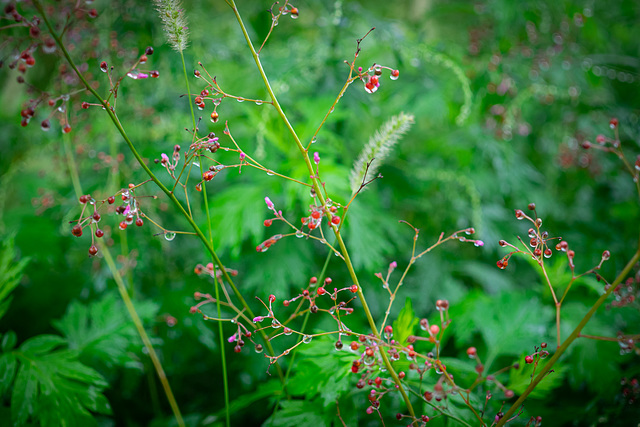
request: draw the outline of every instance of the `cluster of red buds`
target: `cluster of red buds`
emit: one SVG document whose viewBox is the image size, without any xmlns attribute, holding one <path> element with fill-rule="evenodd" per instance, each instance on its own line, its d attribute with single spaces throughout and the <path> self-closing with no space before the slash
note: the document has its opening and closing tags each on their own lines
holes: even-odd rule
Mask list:
<svg viewBox="0 0 640 427">
<path fill-rule="evenodd" d="M 380 77 L 382 74 L 382 69 L 390 70 L 390 80 L 397 80 L 399 77 L 399 70 L 384 66 L 375 64 L 365 71 L 363 71 L 362 67 L 358 67 L 358 72 L 360 80 L 364 83 L 365 91 L 368 93 L 373 93 L 377 91 L 380 86 Z"/>
<path fill-rule="evenodd" d="M 532 223 L 534 227 L 528 229 L 528 234 L 529 240 L 528 245 L 531 249 L 526 246 L 524 251 L 512 244 L 504 240 L 499 241 L 500 247 L 510 247 L 514 249 L 497 262 L 497 266 L 501 269 L 505 269 L 508 265 L 509 260 L 513 254 L 520 253 L 526 253 L 539 262 L 544 258 L 550 258 L 553 254 L 552 250 L 547 243 L 552 240 L 559 239 L 558 237 L 550 237 L 548 231 L 541 231 L 542 219 L 537 216 L 534 203 L 530 203 L 527 208 L 535 214 L 533 219 L 520 209 L 515 209 L 515 217 L 519 220 L 526 220 Z M 567 251 L 568 246 L 566 241 L 562 241 L 556 245 L 556 250 L 561 251 Z M 573 266 L 573 250 L 566 253 L 569 258 L 571 266 Z M 521 242 L 523 241 L 518 237 Z"/>
</svg>

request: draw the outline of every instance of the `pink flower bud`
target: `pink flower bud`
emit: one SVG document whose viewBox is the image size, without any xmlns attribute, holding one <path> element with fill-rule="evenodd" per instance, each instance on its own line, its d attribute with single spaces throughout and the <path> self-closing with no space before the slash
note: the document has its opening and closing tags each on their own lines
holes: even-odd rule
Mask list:
<svg viewBox="0 0 640 427">
<path fill-rule="evenodd" d="M 320 157 L 318 152 L 314 152 L 313 159 L 315 164 L 318 165 L 320 161 Z"/>
<path fill-rule="evenodd" d="M 265 197 L 265 202 L 268 208 L 270 209 L 274 209 L 274 205 L 272 201 L 271 201 L 269 197 Z"/>
</svg>

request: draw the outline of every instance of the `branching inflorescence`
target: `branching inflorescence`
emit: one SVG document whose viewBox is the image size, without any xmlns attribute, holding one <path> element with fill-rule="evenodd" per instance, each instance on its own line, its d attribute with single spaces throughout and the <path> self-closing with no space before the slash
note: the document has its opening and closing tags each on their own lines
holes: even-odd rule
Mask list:
<svg viewBox="0 0 640 427">
<path fill-rule="evenodd" d="M 85 194 L 79 198 L 82 208 L 78 219 L 73 221 L 71 233 L 79 238 L 88 227 L 91 233 L 90 257 L 99 254 L 95 239 L 105 236 L 99 224 L 109 206 L 120 200 L 114 212 L 122 217 L 118 227 L 122 232 L 131 225 L 143 226 L 146 220 L 155 225 L 169 242 L 179 234 L 194 235 L 203 242 L 212 262 L 196 264 L 194 273 L 219 285 L 223 295 L 195 292 L 191 313 L 199 313 L 207 320 L 233 324 L 233 333 L 224 338 L 239 354 L 248 340 L 268 361 L 267 372 L 275 364 L 284 390 L 287 385 L 279 362 L 317 337 L 332 337 L 334 349 L 350 355 L 356 389 L 368 388 L 366 413 L 382 417 L 382 401 L 401 398 L 407 409 L 395 417 L 412 425 L 423 425 L 435 417 L 451 417 L 468 426 L 447 403 L 455 398 L 471 415 L 474 425 L 503 425 L 523 413 L 523 401 L 552 370 L 553 365 L 577 337 L 616 341 L 623 352 L 637 351 L 638 335 L 620 333 L 617 337 L 598 337 L 581 334 L 582 328 L 611 293 L 617 297 L 612 306 L 632 304 L 638 292 L 636 280 L 627 277 L 640 257 L 640 247 L 616 279 L 608 283 L 598 272 L 611 255 L 606 249 L 597 265 L 576 275 L 574 260 L 576 253 L 569 243 L 544 231 L 534 203 L 528 205 L 531 216 L 519 209 L 515 211 L 516 219 L 530 222 L 526 241 L 518 237 L 518 244 L 502 240 L 498 244 L 511 250 L 496 263 L 500 269 L 505 269 L 514 255 L 530 256 L 541 269 L 556 309 L 557 347 L 552 355 L 547 343 L 533 345 L 534 351 L 525 357 L 525 365 L 533 365 L 530 384 L 506 412 L 486 413 L 487 405 L 494 393 L 506 401 L 517 396 L 497 376 L 511 369 L 525 369 L 514 363 L 488 374 L 475 347 L 469 347 L 465 354 L 475 362 L 475 379 L 468 385 L 459 384 L 444 362 L 443 339 L 452 322 L 449 300 L 435 300 L 436 322 L 407 316 L 420 327 L 422 334 L 399 335 L 391 323 L 394 304 L 413 264 L 437 247 L 451 240 L 483 247 L 484 241 L 474 238 L 475 230 L 469 226 L 449 234 L 441 233 L 433 245 L 418 251 L 419 229 L 403 220 L 414 232 L 411 254 L 401 275 L 392 283 L 400 264 L 393 260 L 385 273 L 375 274 L 389 298 L 382 319 L 374 319 L 364 294 L 372 284 L 359 280 L 341 233 L 351 205 L 366 187 L 380 177 L 379 168 L 399 139 L 407 133 L 415 117 L 402 113 L 389 119 L 371 139 L 355 162 L 350 178 L 351 195 L 343 200 L 324 183 L 320 153 L 308 151 L 350 85 L 358 80 L 367 94 L 378 92 L 383 74 L 396 81 L 401 73 L 397 69 L 374 63 L 364 68 L 356 64 L 364 41 L 373 29 L 357 40 L 352 61 L 345 61 L 348 71 L 344 84 L 305 146 L 278 102 L 259 57 L 282 16 L 299 17 L 300 11 L 286 0 L 281 7 L 277 2 L 270 7 L 271 25 L 267 35 L 256 52 L 234 1 L 226 0 L 237 18 L 270 99 L 261 99 L 228 93 L 200 62 L 192 75 L 204 84 L 197 93 L 190 93 L 188 80 L 185 99 L 217 124 L 225 101 L 231 99 L 274 109 L 292 136 L 308 175 L 299 180 L 258 161 L 231 132 L 232 125 L 226 121 L 220 137 L 213 132 L 201 134 L 193 114 L 187 143 L 172 145 L 168 154 L 159 150 L 155 165 L 172 182 L 167 187 L 143 161 L 117 115 L 118 92 L 126 76 L 136 81 L 159 77 L 159 71 L 141 68 L 154 52 L 150 46 L 119 74 L 117 68 L 102 61 L 99 67 L 110 84 L 107 93 L 100 95 L 72 60 L 62 39 L 68 25 L 57 35 L 39 2 L 35 2 L 52 37 L 41 35 L 37 21 L 22 21 L 15 8 L 4 10 L 29 31 L 34 44 L 21 52 L 14 66 L 27 68 L 35 64 L 32 51 L 43 44 L 45 52 L 59 49 L 86 90 L 94 96 L 94 102 L 83 101 L 82 109 L 97 107 L 106 112 L 149 178 L 100 199 Z M 256 246 L 256 252 L 266 252 L 283 238 L 292 237 L 319 242 L 327 251 L 328 259 L 335 254 L 349 273 L 350 282 L 337 283 L 323 271 L 310 278 L 305 287 L 280 303 L 274 295 L 256 297 L 262 306 L 256 316 L 232 280 L 239 272 L 224 265 L 214 250 L 205 188 L 221 173 L 250 168 L 293 182 L 311 195 L 312 201 L 296 221 L 288 219 L 268 195 L 263 198 L 270 216 L 263 220 L 264 227 L 280 227 L 277 232 Z M 569 337 L 561 337 L 560 309 L 576 279 L 591 274 L 604 284 L 603 293 Z M 157 200 L 158 196 L 139 194 L 142 187 L 152 183 L 162 190 L 189 225 L 188 231 L 168 230 L 148 215 L 143 199 Z M 155 1 L 170 45 L 182 55 L 188 44 L 186 17 L 179 1 Z M 35 114 L 35 108 L 44 101 L 56 108 L 42 123 L 42 129 L 49 130 L 51 114 L 64 113 L 61 123 L 64 134 L 71 131 L 65 106 L 71 96 L 82 93 L 76 90 L 59 96 L 44 94 L 29 102 L 21 114 L 24 127 Z M 610 120 L 615 137 L 597 136 L 595 145 L 585 141 L 583 148 L 596 148 L 617 155 L 633 178 L 640 198 L 640 155 L 632 167 L 620 145 L 617 119 Z M 567 257 L 572 279 L 562 289 L 550 281 L 545 262 L 556 249 Z M 209 231 L 208 237 L 199 229 L 192 207 L 193 190 L 204 195 Z M 307 317 L 327 316 L 334 328 L 310 334 L 305 328 Z M 297 336 L 296 343 L 276 351 L 271 344 L 286 336 Z M 356 313 L 364 317 L 370 329 L 358 331 L 349 323 Z M 481 384 L 491 384 L 492 390 L 483 390 L 481 399 L 471 398 Z M 215 303 L 219 313 L 210 316 L 203 307 Z M 532 417 L 527 425 L 540 425 L 541 417 Z M 408 362 L 406 370 L 396 370 L 400 363 Z M 429 351 L 419 353 L 417 346 L 429 347 Z M 304 316 L 305 322 L 299 327 L 296 321 Z M 87 13 L 92 18 L 98 14 L 92 10 Z M 175 198 L 178 191 L 185 202 Z"/>
</svg>

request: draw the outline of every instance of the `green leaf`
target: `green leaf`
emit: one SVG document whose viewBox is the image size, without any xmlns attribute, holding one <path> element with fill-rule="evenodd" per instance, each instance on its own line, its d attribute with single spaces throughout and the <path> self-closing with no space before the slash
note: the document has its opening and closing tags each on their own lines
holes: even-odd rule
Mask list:
<svg viewBox="0 0 640 427">
<path fill-rule="evenodd" d="M 406 345 L 406 341 L 409 336 L 414 334 L 415 327 L 419 323 L 419 319 L 415 315 L 412 305 L 412 300 L 407 296 L 404 306 L 393 323 L 393 332 L 395 340 L 402 345 Z"/>
<path fill-rule="evenodd" d="M 21 352 L 30 354 L 34 356 L 38 356 L 51 351 L 55 348 L 61 345 L 66 344 L 66 340 L 60 336 L 54 335 L 40 335 L 27 340 L 24 342 L 20 348 Z"/>
<path fill-rule="evenodd" d="M 70 348 L 79 350 L 84 357 L 89 357 L 108 368 L 115 366 L 120 366 L 130 361 L 133 355 L 129 350 L 135 346 L 139 347 L 140 340 L 134 325 L 124 305 L 115 293 L 109 293 L 99 300 L 87 305 L 74 301 L 70 303 L 66 313 L 62 319 L 52 322 L 54 327 L 66 337 Z M 157 304 L 150 302 L 136 301 L 136 310 L 143 321 L 152 319 L 158 311 Z"/>
<path fill-rule="evenodd" d="M 9 390 L 11 385 L 13 382 L 16 373 L 17 361 L 15 355 L 12 353 L 8 353 L 0 356 L 0 398 Z"/>
<path fill-rule="evenodd" d="M 18 350 L 3 357 L 0 361 L 4 360 L 7 356 L 15 356 L 14 360 L 8 359 L 6 371 L 15 370 L 16 360 L 19 364 L 11 399 L 12 418 L 15 425 L 22 425 L 31 420 L 43 426 L 74 425 L 81 426 L 97 424 L 90 413 L 110 414 L 111 409 L 102 392 L 108 384 L 98 372 L 78 361 L 78 351 L 66 349 L 54 350 L 66 341 L 61 337 L 50 335 L 41 335 L 26 341 Z"/>
<path fill-rule="evenodd" d="M 17 337 L 14 331 L 9 331 L 2 337 L 1 348 L 3 352 L 6 352 L 11 351 L 15 346 L 17 342 Z"/>
</svg>

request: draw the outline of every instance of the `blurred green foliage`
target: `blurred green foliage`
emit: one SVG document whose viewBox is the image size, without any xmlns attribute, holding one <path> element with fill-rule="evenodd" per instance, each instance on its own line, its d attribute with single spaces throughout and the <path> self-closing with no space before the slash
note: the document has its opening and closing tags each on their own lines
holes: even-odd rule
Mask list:
<svg viewBox="0 0 640 427">
<path fill-rule="evenodd" d="M 534 201 L 549 233 L 569 241 L 576 254 L 577 272 L 596 266 L 605 248 L 612 254 L 600 273 L 611 282 L 637 248 L 640 211 L 631 178 L 614 155 L 580 147 L 600 134 L 612 137 L 608 119 L 618 117 L 621 146 L 632 160 L 640 152 L 639 99 L 640 67 L 637 33 L 640 11 L 637 2 L 415 0 L 395 2 L 334 1 L 297 4 L 301 16 L 295 21 L 284 16 L 261 52 L 261 60 L 284 109 L 303 141 L 308 143 L 345 81 L 358 38 L 377 27 L 363 42 L 358 64 L 366 68 L 374 62 L 401 70 L 399 81 L 382 76 L 380 90 L 369 95 L 358 82 L 351 86 L 328 119 L 312 148 L 320 153 L 322 177 L 332 199 L 346 204 L 350 195 L 348 176 L 355 158 L 374 131 L 390 117 L 404 111 L 417 119 L 380 171 L 384 177 L 355 199 L 344 227 L 344 235 L 375 319 L 383 318 L 389 295 L 374 275 L 396 259 L 399 269 L 390 278 L 394 284 L 409 261 L 414 232 L 399 219 L 420 228 L 419 251 L 434 243 L 440 233 L 473 226 L 486 245 L 480 249 L 468 244 L 448 243 L 418 261 L 406 279 L 389 316 L 396 329 L 413 329 L 419 317 L 436 321 L 435 299 L 449 299 L 452 323 L 444 338 L 443 361 L 462 385 L 475 380 L 474 362 L 466 357 L 466 347 L 474 345 L 487 369 L 494 371 L 520 361 L 543 341 L 555 343 L 555 307 L 539 269 L 523 258 L 513 258 L 506 272 L 494 266 L 506 252 L 496 242 L 526 235 L 527 225 L 514 219 L 513 210 Z M 53 112 L 51 132 L 42 132 L 37 124 L 55 110 L 42 103 L 28 128 L 21 129 L 19 113 L 27 101 L 45 91 L 55 96 L 79 89 L 59 56 L 35 51 L 36 65 L 24 74 L 28 85 L 16 83 L 19 72 L 7 66 L 29 43 L 25 27 L 2 29 L 0 176 L 0 240 L 15 236 L 15 249 L 2 249 L 3 283 L 17 284 L 15 274 L 23 274 L 0 324 L 4 339 L 14 342 L 0 355 L 1 417 L 21 424 L 41 406 L 70 404 L 31 420 L 46 424 L 68 408 L 83 424 L 90 411 L 99 425 L 168 425 L 174 421 L 132 324 L 115 294 L 110 272 L 99 257 L 87 259 L 89 237 L 73 238 L 70 224 L 80 211 L 66 158 L 71 155 L 79 172 L 81 191 L 102 199 L 146 177 L 100 108 L 80 109 L 81 101 L 91 101 L 86 93 L 73 95 L 65 113 Z M 196 264 L 210 261 L 198 241 L 187 235 L 166 242 L 151 224 L 121 232 L 115 214 L 104 214 L 101 224 L 147 328 L 151 333 L 188 425 L 223 425 L 224 413 L 217 326 L 189 313 L 194 291 L 213 292 L 213 284 L 192 274 Z M 121 76 L 149 44 L 156 48 L 145 67 L 160 70 L 160 79 L 125 80 L 119 92 L 116 110 L 125 129 L 149 164 L 178 144 L 188 146 L 190 118 L 179 56 L 166 45 L 159 20 L 149 3 L 96 0 L 97 19 L 79 18 L 65 37 L 72 55 L 103 94 L 110 87 L 98 64 L 104 60 Z M 211 202 L 215 247 L 226 265 L 239 271 L 237 284 L 256 311 L 262 307 L 252 299 L 275 294 L 279 301 L 292 297 L 322 270 L 327 250 L 312 240 L 282 239 L 266 253 L 256 253 L 255 246 L 284 227 L 277 222 L 268 230 L 261 223 L 269 214 L 262 199 L 268 195 L 292 222 L 305 215 L 311 200 L 308 189 L 245 167 L 240 174 L 224 171 L 206 186 Z M 366 392 L 356 390 L 350 354 L 333 350 L 334 339 L 322 338 L 306 346 L 293 358 L 280 358 L 285 369 L 291 362 L 290 401 L 283 396 L 277 380 L 266 374 L 267 360 L 246 349 L 238 356 L 227 349 L 233 425 L 339 425 L 338 408 L 345 425 L 378 425 L 378 417 L 366 415 Z M 630 425 L 640 419 L 639 407 L 622 394 L 621 379 L 640 376 L 637 354 L 620 355 L 616 342 L 578 340 L 528 402 L 516 425 L 524 425 L 531 415 L 543 417 L 545 425 Z M 184 3 L 191 39 L 185 54 L 189 71 L 201 62 L 227 93 L 261 100 L 268 97 L 231 10 L 221 1 Z M 219 106 L 220 122 L 213 124 L 204 110 L 199 132 L 222 134 L 226 123 L 242 148 L 269 168 L 303 181 L 309 177 L 289 134 L 272 107 L 226 100 Z M 618 331 L 636 333 L 640 317 L 637 303 L 623 308 L 601 308 L 584 333 L 614 337 Z M 602 291 L 602 284 L 589 277 L 575 284 L 562 311 L 562 335 L 567 337 Z M 270 31 L 269 2 L 238 5 L 255 45 Z M 187 224 L 162 197 L 144 202 L 143 210 L 167 229 L 186 229 Z M 546 263 L 557 292 L 563 292 L 570 276 L 563 256 L 555 255 Z M 529 366 L 500 374 L 496 379 L 518 393 L 527 386 L 531 371 Z M 40 342 L 35 359 L 54 363 L 36 379 L 17 351 L 26 354 Z M 328 273 L 338 287 L 352 284 L 338 257 L 330 256 Z M 480 390 L 494 393 L 486 414 L 496 414 L 505 394 L 494 384 L 481 384 Z M 403 408 L 400 400 L 385 399 L 382 411 L 388 426 Z M 347 323 L 354 332 L 368 330 L 358 302 Z M 27 392 L 37 381 L 43 396 L 66 396 L 74 402 L 42 401 Z M 311 316 L 307 331 L 333 330 L 335 323 Z M 52 2 L 51 16 L 60 30 L 68 6 Z M 190 199 L 196 222 L 206 225 L 199 196 Z M 466 409 L 450 398 L 450 413 L 473 421 Z M 63 137 L 57 119 L 68 116 L 74 131 Z M 294 344 L 293 337 L 273 340 L 278 352 Z M 24 17 L 36 14 L 28 4 L 17 3 Z M 145 184 L 138 194 L 161 195 L 157 189 Z M 433 409 L 416 401 L 416 411 L 433 415 Z M 192 77 L 192 92 L 199 92 L 205 84 Z M 422 384 L 431 388 L 437 379 L 432 371 Z M 171 179 L 156 165 L 154 169 L 168 185 Z M 438 416 L 429 425 L 453 425 Z M 420 341 L 415 349 L 424 353 L 433 350 Z M 231 161 L 233 155 L 220 153 L 220 161 Z M 236 330 L 225 323 L 226 339 Z M 13 386 L 7 374 L 18 370 Z"/>
</svg>

